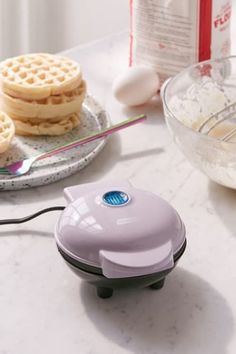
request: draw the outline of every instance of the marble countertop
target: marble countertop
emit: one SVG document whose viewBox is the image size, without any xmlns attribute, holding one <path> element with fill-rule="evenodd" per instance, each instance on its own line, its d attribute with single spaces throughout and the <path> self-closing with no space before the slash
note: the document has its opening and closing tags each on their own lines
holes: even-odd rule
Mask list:
<svg viewBox="0 0 236 354">
<path fill-rule="evenodd" d="M 147 289 L 135 291 L 117 291 L 111 299 L 103 300 L 96 296 L 95 288 L 82 282 L 66 266 L 57 251 L 53 236 L 54 225 L 58 216 L 58 212 L 47 214 L 19 226 L 1 226 L 0 234 L 0 354 L 40 354 L 44 353 L 119 354 L 131 353 L 146 354 L 203 354 L 236 354 L 236 337 L 235 333 L 236 309 L 235 293 L 236 289 L 236 225 L 235 220 L 236 192 L 217 185 L 191 166 L 174 144 L 166 127 L 160 102 L 156 99 L 145 107 L 133 109 L 125 108 L 112 98 L 111 85 L 114 78 L 128 62 L 128 37 L 124 32 L 64 53 L 81 63 L 90 93 L 94 95 L 109 113 L 113 123 L 138 113 L 147 113 L 148 121 L 120 132 L 110 138 L 103 150 L 92 163 L 78 173 L 59 182 L 38 188 L 0 193 L 0 218 L 24 216 L 45 207 L 65 204 L 62 193 L 64 187 L 83 183 L 114 179 L 129 179 L 134 186 L 157 193 L 170 202 L 179 212 L 186 225 L 188 244 L 187 250 L 176 268 L 167 278 L 164 288 L 158 292 Z"/>
</svg>

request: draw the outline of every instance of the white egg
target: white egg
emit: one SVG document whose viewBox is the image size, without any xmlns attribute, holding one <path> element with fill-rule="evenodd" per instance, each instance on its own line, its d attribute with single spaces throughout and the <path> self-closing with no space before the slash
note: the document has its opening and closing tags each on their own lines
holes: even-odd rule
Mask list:
<svg viewBox="0 0 236 354">
<path fill-rule="evenodd" d="M 112 90 L 114 95 L 118 101 L 124 104 L 129 106 L 133 106 L 140 105 L 145 103 L 149 100 L 156 94 L 160 87 L 160 80 L 155 70 L 149 67 L 143 66 L 134 66 L 128 68 L 120 75 L 115 79 L 113 85 Z"/>
</svg>

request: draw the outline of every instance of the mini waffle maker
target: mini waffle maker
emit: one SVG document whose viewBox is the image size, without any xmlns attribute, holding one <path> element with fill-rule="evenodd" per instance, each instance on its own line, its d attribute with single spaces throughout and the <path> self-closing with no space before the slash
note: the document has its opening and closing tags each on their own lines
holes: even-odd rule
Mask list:
<svg viewBox="0 0 236 354">
<path fill-rule="evenodd" d="M 62 213 L 56 225 L 55 232 L 56 241 L 59 252 L 72 270 L 83 279 L 96 286 L 98 296 L 105 298 L 111 296 L 114 289 L 126 287 L 145 287 L 149 286 L 154 289 L 160 289 L 164 284 L 165 276 L 172 270 L 186 248 L 185 229 L 184 225 L 176 211 L 165 201 L 153 193 L 134 188 L 129 182 L 93 183 L 70 187 L 64 190 L 65 197 L 69 203 Z"/>
</svg>

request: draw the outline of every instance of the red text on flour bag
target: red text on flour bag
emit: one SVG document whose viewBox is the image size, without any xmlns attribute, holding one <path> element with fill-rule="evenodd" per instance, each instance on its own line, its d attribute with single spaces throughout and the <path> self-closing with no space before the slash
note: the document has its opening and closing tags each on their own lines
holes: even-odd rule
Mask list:
<svg viewBox="0 0 236 354">
<path fill-rule="evenodd" d="M 131 27 L 130 38 L 130 65 L 137 65 L 141 64 L 148 65 L 154 68 L 160 76 L 162 81 L 168 77 L 174 75 L 187 66 L 197 62 L 213 58 L 219 58 L 230 55 L 230 32 L 231 0 L 130 0 Z"/>
<path fill-rule="evenodd" d="M 214 24 L 215 28 L 220 28 L 220 30 L 225 30 L 223 29 L 227 28 L 229 21 L 231 17 L 231 6 L 229 5 L 225 6 L 227 7 L 222 7 L 222 10 L 220 14 L 218 14 L 214 20 Z"/>
</svg>

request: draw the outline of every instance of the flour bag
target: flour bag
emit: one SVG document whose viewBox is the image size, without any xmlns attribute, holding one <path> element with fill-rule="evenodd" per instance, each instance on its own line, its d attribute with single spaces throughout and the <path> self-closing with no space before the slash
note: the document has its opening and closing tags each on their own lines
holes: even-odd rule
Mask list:
<svg viewBox="0 0 236 354">
<path fill-rule="evenodd" d="M 130 36 L 130 65 L 147 65 L 153 67 L 159 75 L 162 82 L 170 76 L 174 75 L 186 67 L 194 63 L 212 58 L 220 58 L 230 55 L 230 32 L 231 0 L 130 0 L 131 29 Z"/>
</svg>

